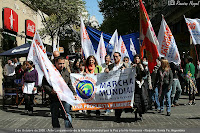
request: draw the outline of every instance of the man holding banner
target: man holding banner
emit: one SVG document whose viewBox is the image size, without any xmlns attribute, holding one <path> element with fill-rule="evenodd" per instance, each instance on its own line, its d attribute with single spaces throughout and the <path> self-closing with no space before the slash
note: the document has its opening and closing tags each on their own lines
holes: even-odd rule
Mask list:
<svg viewBox="0 0 200 133">
<path fill-rule="evenodd" d="M 59 115 L 59 108 L 60 108 L 62 112 L 61 113 L 63 118 L 65 122 L 65 128 L 71 128 L 72 126 L 71 121 L 72 123 L 72 119 L 69 113 L 70 111 L 70 104 L 64 101 L 62 101 L 64 108 L 61 105 L 58 98 L 56 92 L 52 89 L 54 88 L 50 86 L 47 81 L 45 77 L 43 80 L 43 86 L 45 90 L 49 95 L 51 103 L 50 107 L 51 111 L 52 119 L 52 124 L 53 128 L 60 128 L 59 119 L 58 121 Z M 69 88 L 70 88 L 74 95 L 76 94 L 72 86 L 70 78 L 70 74 L 64 66 L 65 66 L 65 58 L 61 57 L 57 57 L 55 60 L 55 65 L 58 70 L 67 84 Z M 68 116 L 65 116 L 66 112 Z M 66 110 L 63 110 L 64 109 Z"/>
<path fill-rule="evenodd" d="M 119 52 L 115 52 L 113 55 L 114 60 L 114 64 L 113 62 L 112 64 L 108 66 L 109 67 L 105 69 L 105 73 L 106 71 L 107 73 L 112 70 L 112 71 L 115 70 L 121 69 L 125 69 L 125 64 L 121 62 L 121 54 Z M 115 113 L 116 121 L 119 122 L 120 122 L 121 112 L 122 114 L 122 109 L 115 109 Z"/>
</svg>

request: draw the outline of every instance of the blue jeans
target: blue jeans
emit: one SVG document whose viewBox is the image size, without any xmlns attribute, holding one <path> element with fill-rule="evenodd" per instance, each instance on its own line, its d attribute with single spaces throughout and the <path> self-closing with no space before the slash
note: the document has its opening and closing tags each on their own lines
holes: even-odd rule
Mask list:
<svg viewBox="0 0 200 133">
<path fill-rule="evenodd" d="M 172 88 L 171 97 L 171 101 L 172 99 L 171 103 L 174 104 L 172 103 L 177 103 L 177 102 L 181 95 L 182 91 L 180 83 L 178 79 L 177 80 L 173 80 Z"/>
<path fill-rule="evenodd" d="M 166 86 L 165 88 L 163 84 L 162 94 L 161 92 L 160 101 L 160 110 L 163 111 L 164 109 L 164 97 L 166 100 L 166 105 L 167 109 L 166 107 L 167 112 L 170 112 L 171 110 L 171 100 L 170 95 L 171 97 L 171 93 L 172 87 L 169 91 L 167 87 Z"/>
<path fill-rule="evenodd" d="M 154 91 L 155 91 L 154 96 L 155 94 L 155 101 L 157 106 L 157 110 L 160 110 L 160 105 L 159 96 L 158 87 L 156 87 Z"/>
<path fill-rule="evenodd" d="M 66 102 L 62 101 L 62 103 L 67 114 L 68 114 L 68 116 L 66 116 L 65 112 L 64 112 L 62 107 L 59 101 L 55 101 L 57 102 L 52 102 L 50 106 L 51 113 L 52 119 L 52 124 L 53 128 L 60 128 L 59 120 L 58 119 L 60 114 L 59 109 L 60 107 L 61 111 L 61 113 L 63 120 L 64 118 L 65 128 L 71 128 L 72 126 L 72 122 L 71 124 L 72 120 L 71 115 L 69 114 L 70 110 L 70 104 L 69 104 Z"/>
</svg>

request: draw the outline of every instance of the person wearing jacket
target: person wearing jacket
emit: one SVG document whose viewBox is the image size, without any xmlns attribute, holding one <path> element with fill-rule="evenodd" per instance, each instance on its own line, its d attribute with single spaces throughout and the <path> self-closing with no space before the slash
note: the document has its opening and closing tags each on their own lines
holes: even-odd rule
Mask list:
<svg viewBox="0 0 200 133">
<path fill-rule="evenodd" d="M 37 71 L 33 66 L 33 62 L 31 61 L 27 61 L 26 64 L 27 70 L 24 74 L 23 79 L 22 77 L 22 81 L 23 87 L 22 85 L 22 90 L 24 94 L 25 108 L 25 114 L 33 115 L 34 98 L 34 94 L 38 93 L 37 92 L 38 82 L 38 75 Z"/>
<path fill-rule="evenodd" d="M 170 99 L 171 94 L 173 79 L 173 75 L 169 65 L 168 60 L 164 59 L 161 62 L 161 66 L 159 70 L 158 71 L 156 78 L 156 82 L 158 80 L 159 91 L 160 101 L 160 108 L 159 113 L 162 113 L 164 110 L 164 98 L 166 99 L 166 103 L 167 109 L 166 107 L 167 112 L 167 116 L 170 116 L 171 114 L 171 97 Z"/>
<path fill-rule="evenodd" d="M 172 107 L 177 106 L 179 106 L 178 101 L 179 97 L 180 98 L 182 91 L 179 79 L 179 77 L 182 72 L 179 65 L 175 65 L 172 61 L 170 64 L 170 65 L 173 75 L 172 91 L 171 94 L 171 101 Z"/>
<path fill-rule="evenodd" d="M 146 75 L 146 71 L 142 64 L 141 65 L 140 57 L 139 55 L 135 55 L 134 57 L 134 61 L 133 68 L 134 66 L 136 70 L 135 81 L 135 88 L 134 101 L 134 105 L 133 105 L 136 110 L 135 111 L 135 121 L 137 121 L 138 120 L 137 115 L 138 113 L 140 118 L 142 121 L 142 114 L 143 114 L 147 111 L 148 107 L 148 92 L 146 87 L 145 89 L 144 78 Z"/>
<path fill-rule="evenodd" d="M 160 110 L 160 104 L 159 97 L 158 86 L 157 82 L 159 81 L 156 80 L 156 76 L 160 67 L 161 63 L 159 59 L 156 59 L 157 64 L 158 65 L 154 66 L 153 72 L 151 74 L 151 80 L 152 86 L 154 91 L 153 98 L 156 98 L 154 100 L 155 108 L 156 110 Z"/>
<path fill-rule="evenodd" d="M 58 121 L 59 115 L 59 109 L 61 109 L 61 114 L 64 120 L 65 126 L 65 128 L 71 128 L 72 126 L 72 120 L 71 116 L 69 112 L 70 112 L 70 104 L 64 101 L 62 101 L 62 103 L 66 112 L 68 116 L 66 116 L 57 96 L 57 95 L 52 86 L 50 86 L 46 79 L 47 78 L 43 78 L 43 80 L 42 85 L 45 91 L 49 94 L 50 102 L 50 107 L 52 120 L 52 124 L 53 128 L 60 128 L 59 119 Z M 55 65 L 57 69 L 60 73 L 66 83 L 73 93 L 75 96 L 76 94 L 76 93 L 72 85 L 70 78 L 70 74 L 64 66 L 65 66 L 65 58 L 58 56 L 55 60 Z"/>
</svg>

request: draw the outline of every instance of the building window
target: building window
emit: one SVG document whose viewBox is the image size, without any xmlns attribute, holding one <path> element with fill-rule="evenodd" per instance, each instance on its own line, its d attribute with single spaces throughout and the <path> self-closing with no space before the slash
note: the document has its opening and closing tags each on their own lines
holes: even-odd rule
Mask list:
<svg viewBox="0 0 200 133">
<path fill-rule="evenodd" d="M 3 43 L 2 48 L 5 52 L 6 51 L 13 48 L 17 46 L 16 36 L 5 32 L 3 32 L 2 36 L 3 34 Z"/>
</svg>

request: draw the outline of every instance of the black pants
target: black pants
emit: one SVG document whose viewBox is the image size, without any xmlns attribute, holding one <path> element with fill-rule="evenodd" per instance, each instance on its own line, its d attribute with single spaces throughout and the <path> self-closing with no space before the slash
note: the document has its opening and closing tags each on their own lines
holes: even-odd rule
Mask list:
<svg viewBox="0 0 200 133">
<path fill-rule="evenodd" d="M 6 88 L 11 87 L 11 88 L 14 87 L 14 81 L 16 77 L 15 75 L 13 76 L 5 76 L 5 86 Z"/>
<path fill-rule="evenodd" d="M 197 77 L 196 82 L 198 93 L 199 96 L 200 94 L 200 78 L 198 78 Z"/>
<path fill-rule="evenodd" d="M 34 94 L 24 94 L 25 108 L 25 110 L 32 111 L 33 111 L 34 101 Z"/>
<path fill-rule="evenodd" d="M 96 110 L 95 114 L 98 115 L 100 115 L 100 110 Z M 87 110 L 87 114 L 91 114 L 91 110 Z"/>
<path fill-rule="evenodd" d="M 195 98 L 195 94 L 194 93 L 190 94 L 189 92 L 189 100 L 194 102 Z"/>
<path fill-rule="evenodd" d="M 120 118 L 122 113 L 122 109 L 115 109 L 115 116 L 116 118 Z"/>
</svg>

